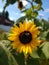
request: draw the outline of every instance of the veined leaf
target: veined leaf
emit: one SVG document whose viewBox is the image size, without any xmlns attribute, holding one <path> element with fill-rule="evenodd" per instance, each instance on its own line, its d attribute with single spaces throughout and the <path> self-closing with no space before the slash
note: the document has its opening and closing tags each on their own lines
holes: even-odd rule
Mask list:
<svg viewBox="0 0 49 65">
<path fill-rule="evenodd" d="M 34 10 L 38 10 L 37 11 L 41 9 L 41 7 L 42 9 L 41 4 L 38 4 L 36 7 L 35 5 L 33 6 Z"/>
<path fill-rule="evenodd" d="M 14 57 L 13 56 L 5 46 L 4 44 L 0 43 L 0 57 L 1 55 L 0 60 L 0 65 L 18 65 Z"/>
<path fill-rule="evenodd" d="M 30 54 L 32 58 L 36 58 L 36 59 L 40 58 L 37 52 L 38 51 L 33 50 L 32 53 L 33 54 Z"/>
<path fill-rule="evenodd" d="M 49 42 L 45 42 L 43 47 L 42 50 L 48 60 L 49 58 Z"/>
</svg>

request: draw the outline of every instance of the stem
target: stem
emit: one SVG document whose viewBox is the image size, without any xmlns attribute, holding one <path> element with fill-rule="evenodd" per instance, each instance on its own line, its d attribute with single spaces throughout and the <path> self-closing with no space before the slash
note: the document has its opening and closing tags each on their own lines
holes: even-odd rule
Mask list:
<svg viewBox="0 0 49 65">
<path fill-rule="evenodd" d="M 25 65 L 27 65 L 27 58 L 25 58 Z"/>
<path fill-rule="evenodd" d="M 27 1 L 31 4 L 33 11 L 34 9 L 33 5 L 34 7 L 33 3 L 33 0 L 32 1 L 32 2 L 28 0 Z"/>
</svg>

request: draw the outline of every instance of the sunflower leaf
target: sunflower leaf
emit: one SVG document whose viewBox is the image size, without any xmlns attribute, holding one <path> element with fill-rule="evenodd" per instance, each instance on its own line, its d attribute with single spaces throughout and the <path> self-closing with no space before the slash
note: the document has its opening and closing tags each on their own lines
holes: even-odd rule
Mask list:
<svg viewBox="0 0 49 65">
<path fill-rule="evenodd" d="M 23 53 L 19 54 L 20 53 L 17 53 L 13 54 L 15 58 L 17 61 L 18 65 L 25 65 L 25 61 Z M 14 53 L 14 52 L 13 51 L 13 53 Z"/>
<path fill-rule="evenodd" d="M 0 65 L 18 65 L 14 57 L 13 56 L 5 46 L 5 45 L 0 42 Z"/>
<path fill-rule="evenodd" d="M 48 60 L 49 58 L 49 42 L 45 42 L 43 47 L 42 50 Z"/>
<path fill-rule="evenodd" d="M 33 50 L 32 54 L 31 55 L 32 58 L 40 58 L 37 52 L 38 51 Z"/>
<path fill-rule="evenodd" d="M 39 60 L 34 58 L 29 57 L 27 60 L 27 65 L 40 65 Z"/>
<path fill-rule="evenodd" d="M 34 2 L 38 4 L 42 4 L 42 1 L 40 0 L 33 0 Z"/>
</svg>

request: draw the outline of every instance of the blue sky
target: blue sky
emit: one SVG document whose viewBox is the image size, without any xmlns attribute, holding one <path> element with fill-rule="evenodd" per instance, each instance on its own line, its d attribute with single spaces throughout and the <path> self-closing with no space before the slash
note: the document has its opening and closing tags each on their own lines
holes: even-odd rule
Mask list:
<svg viewBox="0 0 49 65">
<path fill-rule="evenodd" d="M 22 16 L 24 16 L 24 14 L 21 14 L 21 13 L 17 6 L 17 3 L 13 4 L 15 5 L 10 5 L 6 8 L 6 12 L 7 10 L 9 13 L 9 18 L 15 21 Z M 39 16 L 37 17 L 41 18 L 40 17 L 45 19 L 48 20 L 49 16 L 49 0 L 42 0 L 43 4 L 42 6 L 44 9 L 44 11 L 40 10 L 42 11 L 39 11 Z M 3 7 L 5 3 L 6 0 L 3 2 L 1 1 L 3 0 L 0 0 L 0 12 L 3 11 Z"/>
<path fill-rule="evenodd" d="M 49 0 L 42 0 L 43 5 L 42 6 L 44 9 L 44 11 L 39 11 L 39 16 L 43 16 L 41 17 L 47 20 L 49 17 Z"/>
</svg>

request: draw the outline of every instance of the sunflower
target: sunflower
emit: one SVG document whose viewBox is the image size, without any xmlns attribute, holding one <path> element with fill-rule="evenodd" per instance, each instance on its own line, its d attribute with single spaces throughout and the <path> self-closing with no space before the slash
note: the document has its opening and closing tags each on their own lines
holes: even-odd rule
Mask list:
<svg viewBox="0 0 49 65">
<path fill-rule="evenodd" d="M 29 54 L 27 53 L 31 54 L 32 53 L 32 49 L 33 49 L 37 50 L 37 46 L 41 45 L 40 44 L 40 40 L 37 39 L 37 37 L 39 33 L 38 27 L 35 27 L 37 26 L 33 23 L 35 22 L 28 22 L 24 21 L 22 24 L 20 21 L 19 26 L 19 27 L 16 25 L 14 25 L 11 29 L 11 33 L 9 33 L 8 38 L 10 41 L 13 41 L 12 46 L 15 50 L 21 53 L 23 52 L 25 54 Z"/>
</svg>

